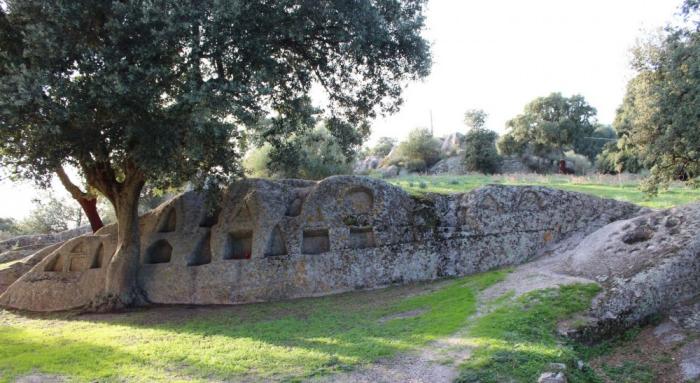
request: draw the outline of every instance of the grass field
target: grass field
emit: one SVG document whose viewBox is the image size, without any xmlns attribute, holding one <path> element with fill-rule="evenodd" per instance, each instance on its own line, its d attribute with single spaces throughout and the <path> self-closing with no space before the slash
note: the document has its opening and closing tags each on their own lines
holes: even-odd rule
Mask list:
<svg viewBox="0 0 700 383">
<path fill-rule="evenodd" d="M 285 302 L 225 307 L 161 307 L 121 314 L 77 316 L 73 315 L 29 317 L 0 310 L 0 381 L 7 382 L 30 373 L 40 373 L 65 377 L 78 381 L 214 381 L 248 377 L 254 381 L 270 378 L 287 381 L 343 370 L 418 347 L 431 340 L 451 334 L 465 325 L 466 318 L 475 312 L 477 292 L 502 279 L 505 271 L 497 271 L 454 280 Z"/>
<path fill-rule="evenodd" d="M 531 185 L 544 186 L 566 190 L 586 193 L 605 198 L 610 198 L 630 202 L 652 208 L 666 208 L 680 205 L 700 200 L 700 189 L 693 189 L 686 187 L 679 183 L 671 185 L 670 189 L 662 192 L 657 196 L 651 197 L 639 190 L 639 178 L 632 176 L 610 176 L 606 175 L 584 176 L 544 175 L 527 174 L 487 176 L 486 175 L 469 175 L 451 176 L 433 175 L 429 176 L 413 175 L 389 179 L 387 181 L 412 193 L 420 194 L 429 192 L 442 193 L 448 193 L 465 192 L 484 185 L 493 184 L 516 185 Z"/>
</svg>

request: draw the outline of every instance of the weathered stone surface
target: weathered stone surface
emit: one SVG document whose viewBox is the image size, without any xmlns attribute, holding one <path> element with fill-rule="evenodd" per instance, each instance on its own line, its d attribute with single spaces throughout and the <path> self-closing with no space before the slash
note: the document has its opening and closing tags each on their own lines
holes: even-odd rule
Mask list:
<svg viewBox="0 0 700 383">
<path fill-rule="evenodd" d="M 452 156 L 439 161 L 429 169 L 429 173 L 434 174 L 452 174 L 456 175 L 461 174 L 466 174 L 467 172 L 465 166 L 463 165 L 464 157 L 462 156 Z"/>
<path fill-rule="evenodd" d="M 537 383 L 566 383 L 567 381 L 565 374 L 561 372 L 546 372 L 541 374 L 537 381 Z"/>
<path fill-rule="evenodd" d="M 19 248 L 34 246 L 46 246 L 57 243 L 91 232 L 90 226 L 88 225 L 58 233 L 34 235 L 25 235 L 16 237 L 0 242 L 0 253 Z M 1 260 L 0 260 L 0 262 L 6 262 Z"/>
<path fill-rule="evenodd" d="M 682 359 L 680 364 L 683 377 L 687 382 L 692 382 L 699 378 L 700 378 L 700 339 L 697 339 L 684 346 L 681 352 L 681 357 Z"/>
<path fill-rule="evenodd" d="M 570 251 L 568 261 L 563 268 L 563 272 L 597 281 L 602 285 L 604 291 L 595 298 L 590 313 L 591 323 L 580 330 L 578 336 L 595 339 L 607 336 L 641 323 L 684 302 L 700 296 L 700 239 L 697 235 L 700 225 L 700 204 L 692 204 L 677 208 L 649 213 L 627 220 L 611 223 L 585 238 L 577 247 Z"/>
<path fill-rule="evenodd" d="M 544 246 L 577 232 L 591 230 L 613 221 L 635 216 L 641 209 L 632 204 L 540 187 L 488 186 L 463 194 L 411 197 L 401 189 L 376 179 L 336 175 L 317 183 L 297 180 L 248 180 L 237 183 L 228 190 L 218 214 L 207 214 L 202 197 L 194 193 L 185 193 L 141 217 L 142 255 L 139 283 L 151 302 L 169 304 L 233 304 L 312 296 L 474 273 L 529 261 Z M 8 307 L 39 311 L 65 310 L 85 306 L 103 289 L 105 269 L 116 247 L 115 226 L 108 226 L 96 233 L 67 241 L 9 287 L 0 298 L 0 304 Z"/>
<path fill-rule="evenodd" d="M 446 156 L 454 156 L 458 154 L 463 153 L 464 149 L 465 139 L 465 135 L 456 132 L 451 134 L 444 138 L 441 145 L 441 152 Z"/>
<path fill-rule="evenodd" d="M 368 156 L 362 160 L 358 161 L 355 165 L 353 170 L 354 174 L 364 175 L 369 174 L 370 171 L 377 169 L 381 161 L 381 158 L 374 156 Z"/>
</svg>

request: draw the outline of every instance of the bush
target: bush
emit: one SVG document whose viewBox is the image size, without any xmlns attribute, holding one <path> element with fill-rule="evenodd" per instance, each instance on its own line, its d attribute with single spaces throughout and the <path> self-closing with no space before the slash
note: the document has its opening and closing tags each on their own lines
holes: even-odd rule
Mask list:
<svg viewBox="0 0 700 383">
<path fill-rule="evenodd" d="M 406 140 L 401 142 L 391 156 L 385 159 L 382 164 L 384 166 L 396 165 L 407 169 L 410 171 L 424 171 L 428 168 L 436 163 L 441 159 L 440 154 L 440 142 L 433 136 L 429 130 L 419 128 L 411 131 Z"/>
<path fill-rule="evenodd" d="M 49 193 L 43 199 L 34 199 L 35 208 L 30 213 L 28 217 L 19 222 L 18 226 L 20 234 L 44 234 L 61 232 L 76 227 L 86 223 L 80 206 L 74 200 L 68 201 L 64 199 L 60 199 Z"/>
<path fill-rule="evenodd" d="M 624 147 L 624 139 L 622 139 L 615 143 L 610 143 L 606 145 L 601 153 L 596 157 L 596 167 L 599 172 L 606 174 L 617 174 L 625 172 L 632 173 L 638 173 L 644 169 L 644 166 L 639 157 Z"/>
<path fill-rule="evenodd" d="M 382 137 L 378 139 L 377 144 L 370 149 L 368 154 L 377 157 L 381 159 L 387 156 L 395 146 L 397 141 L 395 138 L 387 137 Z"/>
<path fill-rule="evenodd" d="M 579 175 L 583 175 L 588 173 L 593 168 L 592 164 L 586 156 L 576 153 L 572 151 L 567 151 L 565 154 L 565 159 L 569 164 L 569 162 L 574 164 L 574 168 L 575 174 Z"/>
<path fill-rule="evenodd" d="M 271 146 L 266 144 L 251 151 L 242 162 L 246 173 L 254 177 L 271 178 L 296 178 L 316 180 L 339 174 L 350 174 L 352 170 L 351 166 L 352 158 L 348 158 L 337 143 L 335 138 L 325 126 L 320 125 L 315 128 L 291 139 L 280 151 L 274 152 Z"/>
<path fill-rule="evenodd" d="M 482 128 L 470 129 L 466 136 L 465 154 L 464 161 L 465 168 L 469 171 L 477 171 L 486 174 L 493 174 L 499 172 L 502 162 L 502 158 L 498 153 L 496 147 L 496 142 L 498 135 L 493 131 Z"/>
</svg>

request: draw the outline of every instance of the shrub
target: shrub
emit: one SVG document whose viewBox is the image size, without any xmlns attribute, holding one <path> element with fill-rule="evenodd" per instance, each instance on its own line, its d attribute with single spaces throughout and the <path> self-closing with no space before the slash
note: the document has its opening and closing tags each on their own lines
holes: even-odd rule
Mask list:
<svg viewBox="0 0 700 383">
<path fill-rule="evenodd" d="M 482 128 L 470 129 L 466 136 L 464 164 L 468 171 L 476 171 L 487 174 L 493 174 L 499 172 L 502 161 L 501 157 L 498 153 L 496 147 L 496 142 L 498 135 L 493 131 Z"/>
<path fill-rule="evenodd" d="M 369 151 L 369 155 L 377 157 L 381 159 L 387 156 L 395 146 L 397 141 L 395 138 L 387 137 L 380 137 L 377 142 Z"/>
<path fill-rule="evenodd" d="M 586 174 L 593 169 L 592 164 L 586 156 L 576 153 L 572 151 L 567 151 L 565 154 L 565 160 L 574 164 L 574 168 L 575 174 L 580 175 Z"/>
<path fill-rule="evenodd" d="M 334 137 L 324 125 L 318 125 L 316 128 L 294 137 L 278 152 L 273 152 L 272 147 L 267 144 L 253 150 L 246 156 L 243 163 L 246 173 L 254 177 L 274 178 L 297 178 L 318 180 L 332 175 L 343 174 L 351 174 L 351 159 L 344 153 Z"/>
<path fill-rule="evenodd" d="M 385 159 L 382 164 L 384 166 L 397 165 L 405 168 L 411 171 L 424 171 L 428 168 L 436 163 L 441 159 L 440 154 L 440 142 L 432 134 L 429 130 L 419 128 L 411 131 L 406 140 L 401 142 L 391 156 Z"/>
</svg>

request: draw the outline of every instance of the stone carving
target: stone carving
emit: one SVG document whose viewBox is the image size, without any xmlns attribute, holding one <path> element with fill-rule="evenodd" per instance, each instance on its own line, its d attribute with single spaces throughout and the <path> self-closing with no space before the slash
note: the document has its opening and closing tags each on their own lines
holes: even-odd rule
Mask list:
<svg viewBox="0 0 700 383">
<path fill-rule="evenodd" d="M 169 263 L 171 259 L 173 249 L 169 242 L 164 239 L 160 239 L 151 245 L 147 250 L 146 259 L 145 263 L 150 264 Z"/>
<path fill-rule="evenodd" d="M 250 259 L 252 254 L 252 250 L 253 232 L 249 230 L 241 230 L 233 232 L 228 235 L 223 256 L 223 259 L 231 260 L 234 259 Z"/>
<path fill-rule="evenodd" d="M 275 226 L 271 234 L 265 254 L 266 257 L 273 257 L 278 256 L 287 255 L 286 244 L 282 233 L 279 226 Z"/>
<path fill-rule="evenodd" d="M 541 248 L 575 233 L 593 230 L 614 221 L 639 215 L 641 208 L 627 203 L 601 199 L 586 195 L 537 187 L 489 186 L 464 194 L 412 197 L 402 190 L 377 179 L 347 176 L 334 176 L 318 182 L 295 180 L 243 180 L 228 188 L 218 211 L 210 212 L 202 196 L 192 192 L 185 193 L 140 217 L 142 259 L 138 281 L 148 300 L 160 304 L 233 304 L 318 295 L 468 274 L 525 262 L 535 256 Z M 87 305 L 103 290 L 106 271 L 116 248 L 116 226 L 110 225 L 95 234 L 72 239 L 38 258 L 34 267 L 12 283 L 0 297 L 0 305 L 20 309 L 47 311 L 72 309 Z"/>
<path fill-rule="evenodd" d="M 303 234 L 302 251 L 303 254 L 319 254 L 327 252 L 330 250 L 330 243 L 328 229 L 314 229 L 310 230 L 304 230 Z"/>
<path fill-rule="evenodd" d="M 160 224 L 158 231 L 162 233 L 167 233 L 176 231 L 177 221 L 177 213 L 175 208 L 170 208 L 165 215 Z"/>
<path fill-rule="evenodd" d="M 191 255 L 188 259 L 187 264 L 189 266 L 196 266 L 205 265 L 211 263 L 212 259 L 211 243 L 211 233 L 207 232 L 199 241 Z"/>
</svg>

